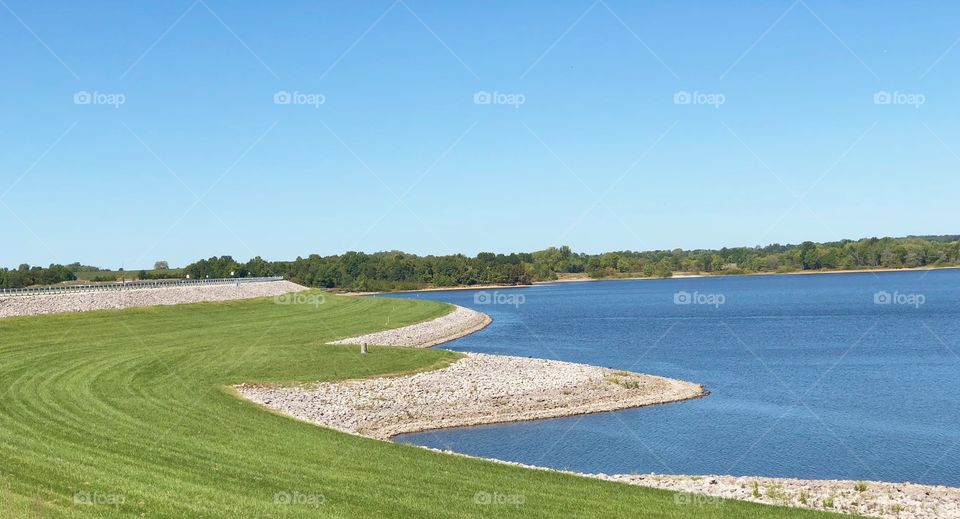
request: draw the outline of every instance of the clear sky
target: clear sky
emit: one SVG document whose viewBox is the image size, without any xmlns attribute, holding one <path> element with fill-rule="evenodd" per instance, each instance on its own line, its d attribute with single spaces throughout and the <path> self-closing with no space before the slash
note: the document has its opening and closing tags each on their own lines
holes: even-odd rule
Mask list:
<svg viewBox="0 0 960 519">
<path fill-rule="evenodd" d="M 344 2 L 227 2 L 219 0 L 132 2 L 0 0 L 0 265 L 80 262 L 108 267 L 142 268 L 162 259 L 178 266 L 211 254 L 288 260 L 300 255 L 397 249 L 422 254 L 528 251 L 565 243 L 580 251 L 734 246 L 890 235 L 957 233 L 960 174 L 960 5 L 951 2 L 707 1 L 436 2 L 419 0 Z"/>
</svg>

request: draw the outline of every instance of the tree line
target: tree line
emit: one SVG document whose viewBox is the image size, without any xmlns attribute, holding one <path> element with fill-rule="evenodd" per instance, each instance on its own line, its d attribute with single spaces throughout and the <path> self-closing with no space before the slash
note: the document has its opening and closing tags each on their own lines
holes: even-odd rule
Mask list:
<svg viewBox="0 0 960 519">
<path fill-rule="evenodd" d="M 52 264 L 47 267 L 33 266 L 22 264 L 15 269 L 0 268 L 0 288 L 20 288 L 34 286 L 43 286 L 71 282 L 113 282 L 119 279 L 129 280 L 168 279 L 181 277 L 179 270 L 170 269 L 166 261 L 158 261 L 152 271 L 142 270 L 135 272 L 126 272 L 121 268 L 116 271 L 88 265 L 83 265 L 78 262 L 66 265 Z"/>
<path fill-rule="evenodd" d="M 197 278 L 207 277 L 252 276 L 278 275 L 307 286 L 356 291 L 402 290 L 430 287 L 443 287 L 497 284 L 512 285 L 553 280 L 563 276 L 582 275 L 595 278 L 638 277 L 668 277 L 679 273 L 720 275 L 828 270 L 852 270 L 876 268 L 905 268 L 960 265 L 960 235 L 895 238 L 872 238 L 822 243 L 806 242 L 794 245 L 775 244 L 762 247 L 742 247 L 717 249 L 641 251 L 618 251 L 592 255 L 574 252 L 568 246 L 552 247 L 538 252 L 505 254 L 481 253 L 474 257 L 462 255 L 421 256 L 395 251 L 373 253 L 351 252 L 330 256 L 313 255 L 291 261 L 266 261 L 259 257 L 240 264 L 227 255 L 196 262 L 185 267 L 183 272 Z"/>
<path fill-rule="evenodd" d="M 720 275 L 828 270 L 852 270 L 876 268 L 904 268 L 960 265 L 960 235 L 893 237 L 819 243 L 805 242 L 800 244 L 689 250 L 619 251 L 596 254 L 577 253 L 565 246 L 527 253 L 430 256 L 421 256 L 395 251 L 373 253 L 353 252 L 329 256 L 312 255 L 290 261 L 267 261 L 258 256 L 242 264 L 227 255 L 197 261 L 180 270 L 168 270 L 167 262 L 158 262 L 159 270 L 137 272 L 137 278 L 188 276 L 194 279 L 230 277 L 279 276 L 307 286 L 355 291 L 380 291 L 476 285 L 516 285 L 580 275 L 595 278 L 640 277 L 669 277 L 679 273 Z M 51 265 L 47 268 L 22 265 L 12 270 L 0 269 L 0 287 L 11 288 L 35 285 L 46 285 L 75 280 L 80 272 L 103 271 L 108 280 L 112 279 L 108 271 L 75 263 L 70 265 Z"/>
<path fill-rule="evenodd" d="M 66 266 L 57 264 L 52 264 L 47 268 L 36 266 L 31 267 L 29 264 L 21 264 L 15 269 L 0 269 L 0 288 L 21 288 L 36 285 L 51 285 L 74 280 L 76 279 L 76 274 Z"/>
</svg>

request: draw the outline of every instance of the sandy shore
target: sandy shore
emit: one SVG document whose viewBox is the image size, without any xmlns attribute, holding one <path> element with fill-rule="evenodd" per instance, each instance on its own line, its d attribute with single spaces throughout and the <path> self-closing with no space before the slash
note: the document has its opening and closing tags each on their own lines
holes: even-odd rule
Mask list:
<svg viewBox="0 0 960 519">
<path fill-rule="evenodd" d="M 442 369 L 405 376 L 318 383 L 303 387 L 234 386 L 243 397 L 298 419 L 353 434 L 384 440 L 399 434 L 443 428 L 560 417 L 674 402 L 708 395 L 702 386 L 688 382 L 573 363 L 526 358 L 468 353 L 461 359 Z M 724 498 L 892 519 L 960 518 L 960 488 L 899 483 L 752 477 L 638 474 L 606 475 L 556 471 L 622 483 L 676 491 L 675 500 L 679 506 L 722 507 Z M 339 341 L 344 344 L 372 344 L 406 346 L 426 346 L 461 336 L 490 323 L 489 316 L 457 306 L 452 313 L 429 322 Z M 540 470 L 554 470 L 499 460 L 491 461 Z"/>
<path fill-rule="evenodd" d="M 90 292 L 32 295 L 0 296 L 0 318 L 8 317 L 127 308 L 244 299 L 279 295 L 306 290 L 307 288 L 288 281 L 271 281 L 267 282 L 249 282 L 232 285 L 194 285 L 98 292 Z"/>
</svg>

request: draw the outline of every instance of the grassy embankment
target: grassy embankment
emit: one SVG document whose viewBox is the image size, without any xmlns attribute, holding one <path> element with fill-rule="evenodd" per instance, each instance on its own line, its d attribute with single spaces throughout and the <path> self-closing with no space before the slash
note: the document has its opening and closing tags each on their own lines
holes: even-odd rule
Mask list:
<svg viewBox="0 0 960 519">
<path fill-rule="evenodd" d="M 290 517 L 508 516 L 519 517 L 819 517 L 818 513 L 733 502 L 702 506 L 676 504 L 671 493 L 437 454 L 422 449 L 354 437 L 276 415 L 235 397 L 226 386 L 242 382 L 293 383 L 415 371 L 444 365 L 458 356 L 448 351 L 373 347 L 369 355 L 360 355 L 356 348 L 324 345 L 331 339 L 403 325 L 441 315 L 449 309 L 435 302 L 341 297 L 327 295 L 322 305 L 279 305 L 267 299 L 0 320 L 0 517 L 175 517 L 179 518 Z M 507 496 L 504 504 L 482 504 L 491 495 Z"/>
</svg>

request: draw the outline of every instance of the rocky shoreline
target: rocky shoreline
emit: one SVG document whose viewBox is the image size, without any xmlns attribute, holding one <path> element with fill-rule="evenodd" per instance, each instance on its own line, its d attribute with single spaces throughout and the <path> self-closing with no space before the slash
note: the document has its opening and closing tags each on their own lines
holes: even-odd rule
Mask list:
<svg viewBox="0 0 960 519">
<path fill-rule="evenodd" d="M 478 331 L 491 323 L 492 319 L 486 314 L 456 305 L 450 313 L 432 320 L 407 326 L 340 340 L 332 342 L 332 344 L 356 344 L 383 345 L 413 347 L 429 347 L 451 341 Z"/>
<path fill-rule="evenodd" d="M 302 420 L 346 432 L 379 439 L 388 439 L 396 435 L 433 429 L 541 419 L 645 406 L 700 397 L 706 394 L 702 386 L 677 380 L 560 361 L 469 353 L 446 368 L 403 376 L 319 383 L 309 387 L 261 387 L 249 385 L 235 386 L 239 393 L 253 401 Z"/>
<path fill-rule="evenodd" d="M 681 476 L 647 474 L 643 475 L 595 475 L 602 479 L 710 497 L 706 499 L 684 498 L 685 504 L 720 505 L 722 499 L 732 499 L 776 505 L 806 508 L 888 519 L 935 519 L 960 517 L 960 488 L 905 483 L 841 480 L 807 480 L 784 478 L 719 476 Z"/>
<path fill-rule="evenodd" d="M 398 434 L 442 428 L 547 418 L 636 407 L 706 396 L 702 386 L 682 381 L 567 362 L 469 353 L 446 368 L 405 376 L 320 383 L 305 387 L 283 388 L 246 385 L 235 386 L 241 395 L 270 408 L 305 421 L 353 434 L 385 440 Z M 639 474 L 587 474 L 559 471 L 580 476 L 679 492 L 675 497 L 677 504 L 693 506 L 722 506 L 724 499 L 731 499 L 891 519 L 960 518 L 960 488 L 905 483 L 753 477 Z M 457 306 L 453 312 L 432 321 L 338 341 L 336 343 L 427 347 L 467 335 L 491 323 L 489 316 Z M 540 470 L 555 470 L 494 459 L 490 461 Z"/>
<path fill-rule="evenodd" d="M 306 287 L 287 281 L 269 281 L 219 285 L 192 285 L 97 292 L 86 292 L 32 295 L 0 296 L 0 318 L 19 316 L 80 312 L 99 310 L 182 304 L 213 301 L 221 301 L 265 297 L 274 297 L 293 292 L 307 290 Z"/>
</svg>

